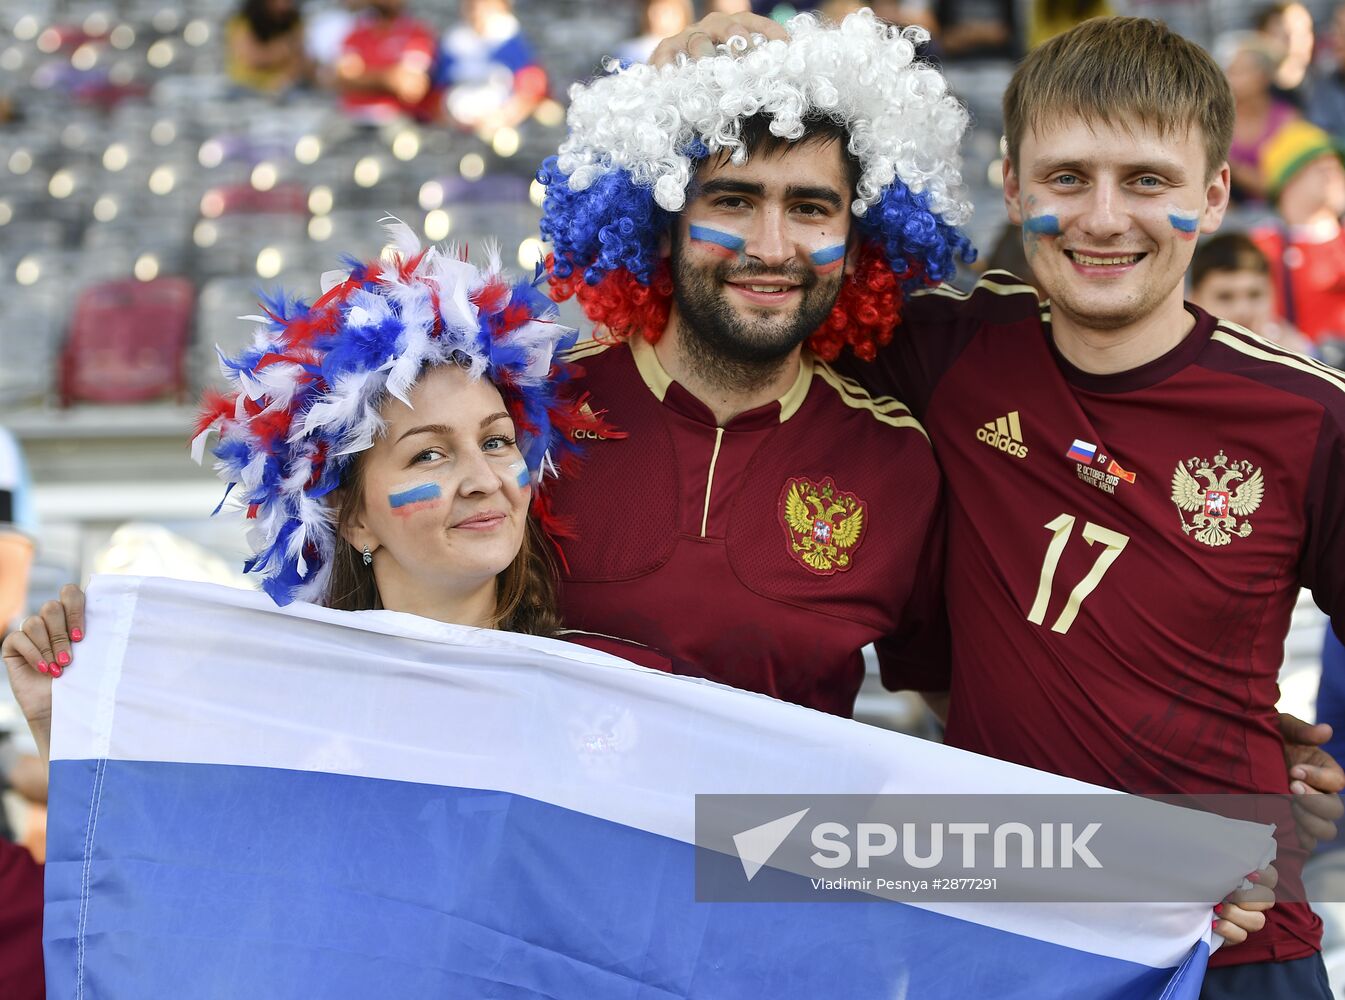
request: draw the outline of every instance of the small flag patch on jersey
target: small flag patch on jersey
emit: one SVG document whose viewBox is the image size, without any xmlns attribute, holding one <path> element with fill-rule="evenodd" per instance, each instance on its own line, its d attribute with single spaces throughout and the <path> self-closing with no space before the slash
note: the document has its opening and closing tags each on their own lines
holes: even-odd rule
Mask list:
<svg viewBox="0 0 1345 1000">
<path fill-rule="evenodd" d="M 1113 459 L 1109 464 L 1107 470 L 1109 474 L 1114 475 L 1127 482 L 1133 484 L 1136 480 L 1136 473 L 1128 471 L 1122 467 Z"/>
<path fill-rule="evenodd" d="M 1098 448 L 1093 444 L 1077 439 L 1076 438 L 1067 453 L 1068 457 L 1080 462 L 1087 463 L 1091 463 L 1095 456 Z"/>
</svg>

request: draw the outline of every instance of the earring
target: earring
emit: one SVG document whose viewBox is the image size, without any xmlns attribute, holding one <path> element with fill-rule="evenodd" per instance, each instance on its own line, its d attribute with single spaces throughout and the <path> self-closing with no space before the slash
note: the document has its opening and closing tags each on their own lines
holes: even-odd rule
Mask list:
<svg viewBox="0 0 1345 1000">
<path fill-rule="evenodd" d="M 362 556 L 362 562 L 366 567 L 371 565 L 373 561 L 373 556 L 368 546 L 367 545 L 363 547 Z"/>
</svg>

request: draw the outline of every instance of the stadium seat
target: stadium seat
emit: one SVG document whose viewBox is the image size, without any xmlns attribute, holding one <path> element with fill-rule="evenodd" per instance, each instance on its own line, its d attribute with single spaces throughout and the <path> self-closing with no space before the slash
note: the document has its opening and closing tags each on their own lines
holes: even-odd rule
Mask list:
<svg viewBox="0 0 1345 1000">
<path fill-rule="evenodd" d="M 195 293 L 191 282 L 181 277 L 164 277 L 149 281 L 123 280 L 101 283 L 86 290 L 77 301 L 68 337 L 60 358 L 60 399 L 64 407 L 76 402 L 125 403 L 175 396 L 179 404 L 186 399 L 184 364 L 192 322 Z"/>
</svg>

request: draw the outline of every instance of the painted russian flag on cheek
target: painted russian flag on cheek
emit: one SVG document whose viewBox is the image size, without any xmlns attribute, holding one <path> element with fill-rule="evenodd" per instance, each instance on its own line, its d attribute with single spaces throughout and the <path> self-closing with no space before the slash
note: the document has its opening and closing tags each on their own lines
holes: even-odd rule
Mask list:
<svg viewBox="0 0 1345 1000">
<path fill-rule="evenodd" d="M 522 489 L 528 489 L 532 484 L 531 475 L 526 462 L 520 459 L 509 466 L 509 471 L 514 474 L 514 480 L 517 486 Z"/>
<path fill-rule="evenodd" d="M 722 793 L 1072 793 L 1098 788 L 729 688 L 647 669 L 574 644 L 384 612 L 347 613 L 298 602 L 279 609 L 262 594 L 210 585 L 120 576 L 95 578 L 88 589 L 88 625 L 76 668 L 55 685 L 44 923 L 48 997 L 265 998 L 469 997 L 722 1000 L 818 997 L 1196 1000 L 1211 938 L 1209 905 L 1272 853 L 1270 829 L 1186 833 L 1203 869 L 1202 902 L 1169 904 L 939 902 L 725 903 L 697 902 L 696 795 Z M 1172 836 L 1162 833 L 1172 851 L 1145 854 L 1117 876 L 1160 885 L 1187 874 Z M 745 879 L 746 858 L 708 852 L 729 878 Z"/>
<path fill-rule="evenodd" d="M 425 483 L 404 488 L 390 494 L 388 498 L 392 513 L 398 516 L 408 516 L 414 513 L 437 505 L 443 496 L 437 483 Z"/>
<path fill-rule="evenodd" d="M 845 243 L 841 243 L 821 249 L 810 254 L 810 261 L 815 271 L 820 274 L 826 274 L 836 271 L 843 263 L 846 251 Z"/>
<path fill-rule="evenodd" d="M 745 252 L 746 240 L 740 236 L 706 226 L 692 224 L 689 228 L 690 240 L 699 248 L 725 259 L 737 258 Z"/>
<path fill-rule="evenodd" d="M 1169 213 L 1170 223 L 1180 238 L 1190 241 L 1198 237 L 1199 213 L 1174 210 Z"/>
</svg>

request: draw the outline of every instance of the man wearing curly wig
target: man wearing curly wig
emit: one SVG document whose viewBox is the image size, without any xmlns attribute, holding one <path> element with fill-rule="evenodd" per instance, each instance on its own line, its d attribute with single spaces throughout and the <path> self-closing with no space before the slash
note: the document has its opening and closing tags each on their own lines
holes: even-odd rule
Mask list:
<svg viewBox="0 0 1345 1000">
<path fill-rule="evenodd" d="M 552 499 L 577 536 L 564 546 L 563 613 L 574 627 L 634 636 L 666 652 L 685 671 L 838 714 L 850 715 L 863 677 L 862 647 L 877 641 L 890 687 L 943 690 L 947 678 L 922 672 L 946 638 L 941 612 L 941 484 L 925 433 L 898 401 L 870 396 L 827 365 L 847 345 L 868 358 L 888 336 L 905 288 L 947 277 L 969 244 L 952 228 L 968 211 L 958 192 L 957 145 L 967 119 L 935 70 L 914 63 L 914 36 L 891 32 L 865 13 L 836 28 L 798 21 L 788 50 L 660 69 L 638 64 L 571 91 L 568 139 L 540 173 L 547 189 L 542 228 L 554 249 L 550 277 L 560 298 L 574 294 L 605 335 L 575 351 L 591 407 L 622 433 L 588 440 L 581 486 L 558 485 Z M 906 95 L 902 114 L 887 110 Z"/>
</svg>

